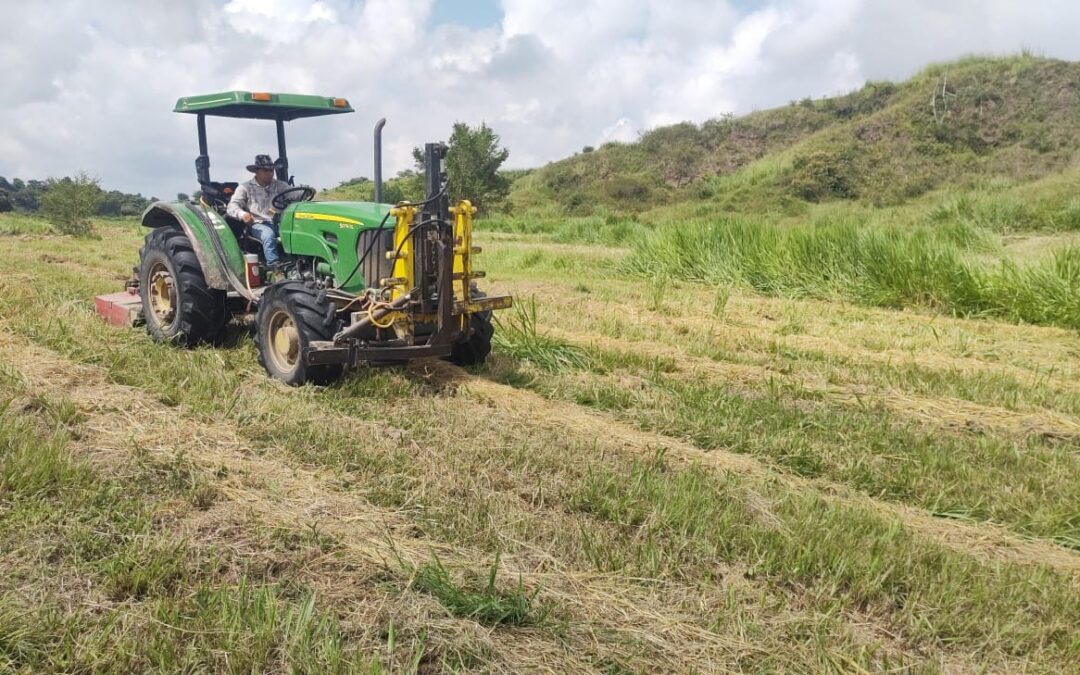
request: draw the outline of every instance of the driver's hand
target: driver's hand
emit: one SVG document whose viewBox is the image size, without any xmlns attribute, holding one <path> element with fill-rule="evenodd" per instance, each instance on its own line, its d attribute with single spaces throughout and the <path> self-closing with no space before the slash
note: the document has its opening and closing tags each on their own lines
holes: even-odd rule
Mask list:
<svg viewBox="0 0 1080 675">
<path fill-rule="evenodd" d="M 242 215 L 242 219 L 244 223 L 249 225 L 254 222 L 254 218 L 252 214 L 248 212 L 244 212 Z"/>
</svg>

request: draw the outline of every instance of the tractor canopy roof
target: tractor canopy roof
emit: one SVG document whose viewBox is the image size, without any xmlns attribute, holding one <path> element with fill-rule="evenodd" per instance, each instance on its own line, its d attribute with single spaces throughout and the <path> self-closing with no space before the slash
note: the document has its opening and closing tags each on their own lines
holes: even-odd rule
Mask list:
<svg viewBox="0 0 1080 675">
<path fill-rule="evenodd" d="M 287 121 L 300 118 L 354 112 L 347 99 L 308 95 L 281 93 L 236 91 L 212 94 L 191 96 L 179 98 L 173 112 L 239 118 L 277 120 Z"/>
</svg>

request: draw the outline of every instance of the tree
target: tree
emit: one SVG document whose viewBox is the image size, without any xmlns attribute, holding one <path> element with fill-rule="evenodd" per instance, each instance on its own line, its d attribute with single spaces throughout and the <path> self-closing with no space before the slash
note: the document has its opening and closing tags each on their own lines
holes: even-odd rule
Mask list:
<svg viewBox="0 0 1080 675">
<path fill-rule="evenodd" d="M 403 169 L 392 178 L 384 182 L 383 193 L 383 203 L 395 203 L 405 200 L 416 202 L 422 201 L 425 197 L 424 192 L 423 175 L 411 169 Z"/>
<path fill-rule="evenodd" d="M 11 196 L 12 201 L 15 207 L 25 212 L 36 212 L 40 204 L 40 199 L 48 187 L 48 183 L 38 180 L 34 180 L 24 181 L 18 178 L 14 178 L 11 184 L 13 189 Z"/>
<path fill-rule="evenodd" d="M 90 216 L 94 215 L 105 197 L 99 185 L 99 179 L 88 176 L 85 172 L 78 172 L 74 178 L 65 178 L 58 180 L 50 180 L 48 188 L 41 200 L 41 210 L 58 231 L 64 234 L 83 236 L 92 233 L 92 226 L 89 220 Z"/>
<path fill-rule="evenodd" d="M 177 201 L 183 203 L 190 201 L 190 196 L 185 193 L 177 193 Z"/>
<path fill-rule="evenodd" d="M 13 210 L 13 207 L 8 191 L 0 188 L 0 212 L 9 212 Z"/>
<path fill-rule="evenodd" d="M 139 215 L 149 203 L 141 194 L 127 194 L 114 190 L 106 192 L 96 212 L 98 216 L 113 217 L 130 217 Z"/>
<path fill-rule="evenodd" d="M 498 205 L 508 194 L 510 181 L 498 171 L 509 155 L 509 149 L 499 147 L 499 136 L 484 123 L 472 130 L 466 123 L 455 123 L 449 140 L 446 161 L 446 170 L 448 177 L 448 191 L 452 200 L 468 199 L 482 212 L 489 211 Z M 423 151 L 417 147 L 413 152 L 419 168 L 423 169 Z"/>
</svg>

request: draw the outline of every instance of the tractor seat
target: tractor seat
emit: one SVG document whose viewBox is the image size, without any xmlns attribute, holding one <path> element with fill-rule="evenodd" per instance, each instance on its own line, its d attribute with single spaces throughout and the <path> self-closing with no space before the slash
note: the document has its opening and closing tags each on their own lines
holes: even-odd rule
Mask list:
<svg viewBox="0 0 1080 675">
<path fill-rule="evenodd" d="M 263 251 L 261 243 L 252 233 L 250 227 L 242 221 L 227 215 L 223 216 L 232 231 L 243 252 L 248 253 L 256 253 L 262 256 Z"/>
<path fill-rule="evenodd" d="M 202 200 L 208 205 L 216 210 L 224 219 L 245 252 L 250 248 L 262 250 L 258 240 L 251 236 L 248 226 L 242 221 L 227 215 L 227 206 L 238 185 L 238 182 L 205 182 L 200 184 L 202 192 Z"/>
<path fill-rule="evenodd" d="M 203 200 L 224 216 L 229 202 L 238 185 L 238 182 L 205 182 L 200 184 Z"/>
</svg>

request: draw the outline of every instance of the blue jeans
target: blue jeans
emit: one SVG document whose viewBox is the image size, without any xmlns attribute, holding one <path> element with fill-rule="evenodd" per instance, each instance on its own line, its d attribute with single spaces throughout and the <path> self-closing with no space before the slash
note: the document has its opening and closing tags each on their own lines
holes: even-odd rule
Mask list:
<svg viewBox="0 0 1080 675">
<path fill-rule="evenodd" d="M 277 244 L 276 239 L 278 235 L 278 227 L 273 222 L 267 221 L 256 221 L 251 226 L 251 231 L 256 238 L 258 238 L 263 248 L 265 259 L 265 265 L 271 266 L 278 262 L 280 255 Z"/>
</svg>

